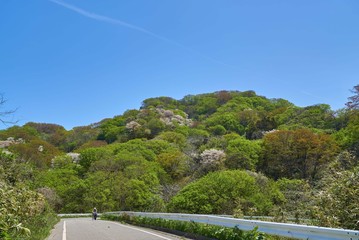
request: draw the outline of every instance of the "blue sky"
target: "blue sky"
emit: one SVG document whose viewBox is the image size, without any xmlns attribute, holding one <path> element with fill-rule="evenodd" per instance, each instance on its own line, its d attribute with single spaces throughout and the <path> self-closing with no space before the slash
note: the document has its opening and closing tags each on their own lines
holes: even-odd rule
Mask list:
<svg viewBox="0 0 359 240">
<path fill-rule="evenodd" d="M 284 98 L 301 107 L 322 103 L 329 104 L 333 110 L 343 108 L 352 88 L 359 83 L 359 1 L 355 0 L 270 0 L 134 0 L 128 1 L 108 0 L 104 1 L 94 0 L 0 0 L 0 91 L 8 101 L 0 110 L 18 108 L 13 118 L 19 120 L 19 126 L 31 121 L 60 124 L 68 129 L 93 123 L 121 114 L 128 109 L 138 109 L 145 98 L 165 96 L 181 99 L 186 95 L 213 92 L 221 90 L 254 90 L 257 94 L 271 98 Z"/>
</svg>

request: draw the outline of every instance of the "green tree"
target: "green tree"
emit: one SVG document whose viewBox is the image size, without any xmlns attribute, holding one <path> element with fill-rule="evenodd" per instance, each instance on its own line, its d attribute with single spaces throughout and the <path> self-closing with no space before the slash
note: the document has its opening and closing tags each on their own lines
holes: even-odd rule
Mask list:
<svg viewBox="0 0 359 240">
<path fill-rule="evenodd" d="M 262 149 L 260 141 L 256 140 L 248 140 L 243 137 L 239 136 L 232 140 L 228 141 L 228 144 L 226 152 L 227 154 L 227 159 L 225 163 L 228 168 L 235 169 L 240 169 L 255 170 L 261 154 Z"/>
<path fill-rule="evenodd" d="M 164 153 L 168 151 L 173 151 L 171 150 L 179 149 L 169 142 L 164 140 L 157 139 L 153 139 L 145 142 L 144 143 L 146 147 L 147 148 L 153 152 L 157 155 Z"/>
<path fill-rule="evenodd" d="M 226 128 L 221 125 L 216 125 L 209 128 L 209 130 L 213 133 L 211 134 L 218 135 L 224 135 L 226 132 Z"/>
<path fill-rule="evenodd" d="M 159 134 L 161 132 L 165 129 L 165 125 L 161 120 L 154 118 L 150 120 L 149 120 L 147 124 L 147 128 L 150 130 L 152 138 Z"/>
<path fill-rule="evenodd" d="M 113 155 L 112 151 L 111 150 L 107 148 L 102 147 L 100 148 L 87 148 L 81 151 L 80 154 L 80 159 L 79 163 L 82 167 L 82 174 L 86 173 L 94 162 L 97 161 L 102 160 L 106 160 L 110 159 Z"/>
<path fill-rule="evenodd" d="M 22 185 L 16 186 L 10 186 L 6 184 L 0 180 L 0 239 L 18 239 L 18 237 L 23 237 L 30 236 L 31 232 L 26 226 L 32 220 L 41 214 L 45 209 L 45 199 L 39 194 L 33 191 L 29 190 L 26 186 Z"/>
<path fill-rule="evenodd" d="M 259 111 L 250 109 L 246 109 L 242 111 L 237 113 L 237 116 L 239 120 L 239 123 L 244 127 L 244 131 L 245 135 L 249 138 L 252 138 L 252 135 L 257 131 L 259 131 L 258 126 L 259 128 L 259 123 L 261 123 L 262 117 Z"/>
<path fill-rule="evenodd" d="M 342 166 L 336 164 L 331 166 L 326 175 L 320 183 L 323 187 L 321 191 L 316 196 L 316 201 L 310 209 L 313 217 L 321 226 L 336 227 L 359 230 L 359 225 L 358 220 L 359 214 L 359 210 L 357 202 L 357 197 L 359 193 L 359 167 L 357 166 L 348 170 L 343 170 Z"/>
<path fill-rule="evenodd" d="M 50 137 L 51 142 L 53 141 L 58 142 L 59 145 L 55 145 L 57 146 L 61 149 L 66 152 L 71 152 L 77 149 L 84 144 L 90 141 L 95 141 L 100 133 L 100 128 L 97 127 L 97 125 L 88 125 L 90 126 L 86 126 L 76 127 L 69 131 L 64 132 L 60 129 L 59 129 L 53 134 Z M 63 140 L 63 137 L 65 137 L 65 140 Z"/>
<path fill-rule="evenodd" d="M 1 180 L 7 184 L 12 185 L 16 185 L 20 183 L 30 184 L 34 177 L 34 171 L 32 166 L 28 164 L 23 162 L 23 160 L 16 155 L 0 150 L 0 180 Z"/>
<path fill-rule="evenodd" d="M 172 178 L 173 179 L 177 180 L 181 178 L 186 175 L 190 168 L 190 159 L 185 155 L 181 152 L 177 150 L 173 150 L 174 151 L 159 154 L 157 158 L 157 161 L 163 168 Z"/>
<path fill-rule="evenodd" d="M 48 220 L 53 217 L 50 211 L 43 195 L 30 189 L 29 185 L 33 179 L 34 172 L 31 166 L 25 163 L 19 158 L 12 154 L 1 152 L 0 153 L 0 239 L 34 239 L 36 232 L 36 228 L 45 227 L 42 225 L 38 225 L 39 221 Z"/>
<path fill-rule="evenodd" d="M 49 189 L 53 189 L 60 198 L 61 204 L 57 205 L 58 209 L 54 209 L 58 212 L 83 212 L 86 210 L 82 204 L 83 200 L 83 196 L 86 186 L 81 178 L 78 177 L 78 173 L 75 169 L 67 168 L 57 168 L 39 172 L 36 176 L 36 179 L 34 185 L 38 188 L 48 187 Z"/>
<path fill-rule="evenodd" d="M 277 221 L 285 222 L 290 218 L 295 218 L 296 223 L 300 223 L 301 219 L 308 219 L 312 218 L 310 210 L 314 204 L 313 190 L 309 184 L 305 180 L 301 179 L 292 179 L 282 178 L 277 181 L 276 184 L 285 197 L 285 201 L 283 201 L 283 204 L 278 205 L 278 210 L 274 213 Z"/>
<path fill-rule="evenodd" d="M 108 148 L 113 150 L 114 155 L 123 152 L 130 152 L 143 157 L 148 161 L 154 161 L 156 158 L 156 154 L 150 149 L 146 146 L 146 144 L 147 140 L 139 139 L 134 139 L 127 142 L 118 144 L 114 144 Z"/>
<path fill-rule="evenodd" d="M 287 125 L 291 125 L 301 127 L 311 128 L 324 129 L 333 129 L 334 127 L 334 112 L 329 108 L 331 107 L 327 104 L 317 104 L 319 105 L 310 106 L 302 108 L 297 108 L 297 109 L 294 113 L 291 118 L 289 118 L 285 124 Z"/>
<path fill-rule="evenodd" d="M 90 204 L 98 206 L 98 209 L 117 210 L 153 210 L 158 207 L 153 199 L 157 199 L 160 204 L 160 184 L 168 181 L 168 177 L 166 173 L 157 162 L 147 160 L 141 155 L 132 151 L 122 150 L 111 157 L 107 159 L 101 159 L 93 162 L 88 173 L 85 182 L 95 191 L 105 191 L 102 193 L 91 194 L 90 190 L 87 191 L 86 196 L 88 208 Z M 132 187 L 136 188 L 140 186 L 145 186 L 141 190 L 132 191 Z M 138 198 L 139 203 L 131 201 Z"/>
<path fill-rule="evenodd" d="M 148 185 L 144 182 L 140 180 L 136 179 L 132 179 L 127 182 L 126 187 L 124 191 L 125 197 L 125 203 L 124 210 L 143 211 L 157 211 L 163 209 L 163 201 L 158 194 L 153 193 Z"/>
<path fill-rule="evenodd" d="M 177 108 L 178 104 L 177 100 L 174 99 L 169 97 L 159 97 L 155 98 L 151 98 L 144 100 L 141 107 L 142 109 L 146 108 L 155 107 L 168 108 L 173 109 Z"/>
<path fill-rule="evenodd" d="M 104 171 L 96 171 L 89 174 L 85 180 L 86 189 L 83 195 L 83 203 L 88 212 L 95 207 L 97 208 L 99 212 L 102 212 L 114 210 L 116 205 L 113 192 L 114 174 L 109 173 Z"/>
<path fill-rule="evenodd" d="M 183 134 L 175 132 L 163 132 L 156 138 L 158 139 L 166 141 L 173 144 L 177 147 L 181 149 L 184 149 L 182 148 L 186 147 L 186 138 Z"/>
<path fill-rule="evenodd" d="M 136 119 L 139 112 L 138 110 L 127 110 L 123 115 L 119 116 L 115 116 L 114 118 L 110 119 L 106 119 L 100 122 L 98 127 L 99 133 L 97 137 L 97 140 L 103 140 L 110 144 L 116 141 L 123 142 L 127 141 L 130 137 L 126 129 L 126 125 L 127 123 L 135 120 Z"/>
<path fill-rule="evenodd" d="M 29 126 L 20 127 L 18 126 L 14 126 L 4 130 L 0 131 L 0 139 L 5 140 L 9 138 L 17 139 L 21 139 L 25 141 L 26 142 L 36 139 L 39 139 L 39 133 L 33 128 Z"/>
<path fill-rule="evenodd" d="M 242 134 L 244 133 L 244 126 L 241 125 L 238 118 L 237 119 L 236 113 L 232 112 L 228 112 L 224 113 L 217 113 L 212 115 L 212 116 L 205 120 L 206 125 L 210 127 L 213 127 L 219 125 L 223 126 L 227 131 L 230 131 Z"/>
<path fill-rule="evenodd" d="M 199 148 L 199 147 L 207 142 L 210 136 L 210 135 L 207 131 L 199 129 L 193 128 L 189 130 L 189 134 L 187 138 L 188 145 L 189 144 L 195 146 L 195 148 Z"/>
<path fill-rule="evenodd" d="M 268 214 L 276 201 L 279 201 L 284 198 L 274 184 L 274 183 L 269 180 L 261 186 L 255 177 L 244 171 L 236 170 L 224 171 L 210 173 L 204 177 L 184 187 L 177 195 L 173 197 L 168 205 L 169 211 L 174 212 L 200 213 L 209 214 L 233 214 L 235 210 L 240 211 L 245 214 Z"/>
</svg>

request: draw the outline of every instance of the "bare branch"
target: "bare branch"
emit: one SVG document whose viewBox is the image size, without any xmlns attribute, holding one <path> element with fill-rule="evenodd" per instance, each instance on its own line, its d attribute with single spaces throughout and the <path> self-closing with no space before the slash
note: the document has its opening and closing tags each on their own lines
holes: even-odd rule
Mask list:
<svg viewBox="0 0 359 240">
<path fill-rule="evenodd" d="M 350 109 L 359 109 L 359 85 L 357 85 L 352 88 L 354 89 L 350 91 L 356 95 L 353 96 L 348 98 L 349 102 L 346 103 L 346 106 Z"/>
<path fill-rule="evenodd" d="M 5 125 L 11 124 L 15 124 L 19 121 L 9 120 L 5 119 L 10 116 L 18 110 L 16 109 L 12 110 L 10 110 L 0 111 L 0 122 Z M 7 101 L 4 97 L 3 94 L 0 94 L 0 109 L 4 106 Z"/>
</svg>

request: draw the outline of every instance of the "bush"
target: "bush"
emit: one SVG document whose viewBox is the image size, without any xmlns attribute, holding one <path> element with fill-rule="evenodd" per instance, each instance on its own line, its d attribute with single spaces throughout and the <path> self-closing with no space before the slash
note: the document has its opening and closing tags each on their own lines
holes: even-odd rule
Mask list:
<svg viewBox="0 0 359 240">
<path fill-rule="evenodd" d="M 162 219 L 158 218 L 136 217 L 125 215 L 104 215 L 102 219 L 106 219 L 114 221 L 122 221 L 131 224 L 149 227 L 158 229 L 163 231 L 167 231 L 172 230 L 170 232 L 194 238 L 195 239 L 203 239 L 210 238 L 208 239 L 229 240 L 254 240 L 265 239 L 264 235 L 260 233 L 255 229 L 251 231 L 243 231 L 237 228 L 230 228 L 212 225 L 190 222 L 171 220 Z"/>
</svg>

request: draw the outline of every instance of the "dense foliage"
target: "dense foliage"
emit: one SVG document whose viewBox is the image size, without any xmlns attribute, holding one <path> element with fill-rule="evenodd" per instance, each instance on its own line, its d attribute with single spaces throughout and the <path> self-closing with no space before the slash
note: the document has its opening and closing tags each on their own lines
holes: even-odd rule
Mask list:
<svg viewBox="0 0 359 240">
<path fill-rule="evenodd" d="M 58 125 L 45 123 L 28 123 L 23 126 L 16 126 L 0 131 L 1 162 L 0 171 L 1 198 L 0 203 L 0 233 L 3 237 L 28 232 L 30 220 L 46 215 L 50 208 L 58 212 L 88 212 L 95 206 L 100 212 L 116 210 L 159 211 L 245 215 L 272 215 L 278 222 L 293 219 L 299 223 L 303 218 L 317 225 L 359 229 L 357 199 L 358 194 L 359 134 L 358 85 L 345 108 L 333 112 L 327 104 L 299 107 L 283 99 L 269 99 L 254 92 L 222 91 L 211 93 L 187 96 L 179 100 L 168 97 L 151 98 L 144 100 L 141 108 L 126 111 L 122 114 L 88 126 L 77 127 L 69 131 Z"/>
<path fill-rule="evenodd" d="M 22 239 L 41 239 L 48 234 L 52 226 L 58 219 L 49 207 L 43 195 L 38 192 L 31 190 L 26 182 L 31 180 L 32 172 L 26 164 L 21 163 L 18 157 L 7 153 L 0 153 L 0 239 L 19 239 L 20 235 Z"/>
<path fill-rule="evenodd" d="M 172 198 L 168 206 L 170 211 L 175 212 L 199 213 L 210 214 L 225 214 L 232 215 L 238 211 L 246 215 L 268 215 L 275 204 L 284 201 L 284 198 L 274 182 L 261 175 L 240 170 L 233 170 L 231 171 L 222 171 L 210 173 L 204 177 L 184 187 L 176 196 Z"/>
<path fill-rule="evenodd" d="M 192 239 L 207 239 L 230 240 L 260 240 L 271 239 L 266 237 L 261 233 L 260 233 L 255 229 L 248 231 L 243 231 L 237 228 L 230 228 L 198 223 L 172 220 L 168 220 L 159 218 L 155 219 L 154 218 L 138 217 L 123 215 L 118 216 L 110 215 L 106 215 L 101 218 L 114 221 L 119 221 L 135 225 L 153 228 L 159 230 L 166 231 L 178 234 L 183 235 Z"/>
</svg>

